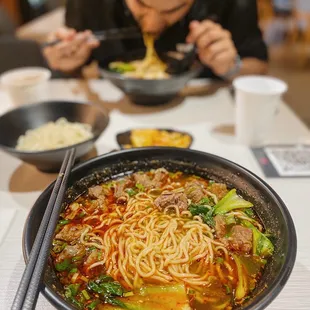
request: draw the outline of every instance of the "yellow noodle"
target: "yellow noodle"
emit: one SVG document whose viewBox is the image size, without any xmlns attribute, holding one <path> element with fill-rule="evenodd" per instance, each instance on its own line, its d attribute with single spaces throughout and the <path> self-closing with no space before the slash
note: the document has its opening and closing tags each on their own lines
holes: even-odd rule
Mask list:
<svg viewBox="0 0 310 310">
<path fill-rule="evenodd" d="M 189 210 L 181 211 L 178 206 L 172 204 L 160 211 L 154 204 L 154 200 L 161 194 L 174 192 L 179 193 L 185 192 L 180 183 L 172 180 L 163 188 L 150 189 L 146 192 L 140 192 L 132 198 L 127 194 L 117 199 L 116 203 L 110 205 L 108 209 L 100 210 L 104 214 L 96 215 L 94 211 L 90 216 L 85 217 L 82 221 L 85 228 L 81 234 L 80 241 L 83 245 L 97 247 L 103 258 L 87 266 L 88 271 L 102 265 L 106 273 L 122 284 L 126 289 L 135 290 L 146 284 L 156 284 L 185 283 L 186 287 L 194 289 L 198 292 L 203 293 L 204 288 L 211 285 L 211 276 L 218 275 L 222 282 L 226 282 L 226 275 L 233 275 L 235 267 L 224 244 L 214 240 L 214 230 L 203 222 L 201 216 L 193 216 Z M 219 202 L 215 194 L 205 190 L 206 195 L 212 197 L 215 203 Z M 228 213 L 242 219 L 243 213 L 237 211 Z M 216 263 L 215 257 L 224 257 L 223 264 Z M 98 220 L 95 227 L 86 224 Z M 103 228 L 102 234 L 91 231 Z"/>
<path fill-rule="evenodd" d="M 219 276 L 222 282 L 226 281 L 225 280 L 223 273 L 221 269 L 221 268 L 220 264 L 216 264 L 216 269 Z"/>
</svg>

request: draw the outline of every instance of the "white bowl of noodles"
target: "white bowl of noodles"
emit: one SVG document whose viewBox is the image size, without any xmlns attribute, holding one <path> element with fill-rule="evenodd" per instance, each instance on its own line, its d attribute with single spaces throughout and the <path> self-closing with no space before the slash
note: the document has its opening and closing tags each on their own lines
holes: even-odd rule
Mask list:
<svg viewBox="0 0 310 310">
<path fill-rule="evenodd" d="M 107 112 L 100 108 L 88 103 L 83 103 L 68 101 L 48 101 L 24 106 L 23 106 L 8 112 L 0 117 L 0 131 L 7 134 L 1 135 L 0 142 L 0 148 L 11 155 L 18 158 L 27 163 L 36 166 L 39 170 L 53 172 L 57 171 L 60 167 L 65 154 L 68 149 L 74 147 L 76 148 L 77 159 L 79 159 L 88 153 L 94 146 L 95 142 L 106 127 L 109 120 Z"/>
</svg>

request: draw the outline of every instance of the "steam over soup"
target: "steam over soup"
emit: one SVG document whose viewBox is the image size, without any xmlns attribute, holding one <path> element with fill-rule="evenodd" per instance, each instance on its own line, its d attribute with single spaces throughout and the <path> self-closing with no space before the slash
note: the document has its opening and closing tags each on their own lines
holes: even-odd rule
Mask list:
<svg viewBox="0 0 310 310">
<path fill-rule="evenodd" d="M 232 309 L 251 297 L 251 292 L 256 286 L 267 260 L 273 253 L 273 245 L 264 233 L 264 228 L 252 209 L 253 205 L 236 194 L 236 189 L 227 189 L 226 185 L 179 172 L 171 173 L 162 168 L 146 172 L 140 172 L 89 188 L 88 192 L 66 207 L 61 215 L 53 242 L 52 259 L 60 281 L 64 287 L 66 299 L 81 309 L 129 309 L 133 310 L 208 309 Z"/>
</svg>

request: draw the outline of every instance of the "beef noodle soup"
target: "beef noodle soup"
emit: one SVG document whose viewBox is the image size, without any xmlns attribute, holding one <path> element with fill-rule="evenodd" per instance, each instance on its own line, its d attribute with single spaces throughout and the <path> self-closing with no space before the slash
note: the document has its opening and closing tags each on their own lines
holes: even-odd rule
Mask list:
<svg viewBox="0 0 310 310">
<path fill-rule="evenodd" d="M 228 190 L 226 185 L 179 172 L 172 173 L 162 168 L 156 170 L 141 172 L 92 187 L 75 201 L 65 207 L 58 224 L 51 255 L 59 279 L 64 288 L 64 294 L 66 299 L 80 309 L 128 309 L 132 310 L 205 309 L 231 309 L 247 300 L 257 285 L 263 269 L 274 249 L 253 209 L 253 205 L 238 195 L 235 189 Z"/>
</svg>

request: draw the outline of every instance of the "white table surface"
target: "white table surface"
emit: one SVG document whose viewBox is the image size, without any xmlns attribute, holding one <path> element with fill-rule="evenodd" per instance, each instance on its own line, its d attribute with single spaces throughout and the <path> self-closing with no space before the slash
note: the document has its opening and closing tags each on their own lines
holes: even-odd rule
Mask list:
<svg viewBox="0 0 310 310">
<path fill-rule="evenodd" d="M 187 98 L 180 104 L 171 108 L 150 113 L 147 109 L 143 109 L 144 113 L 138 113 L 124 114 L 119 111 L 120 104 L 118 100 L 124 95 L 106 81 L 90 81 L 90 88 L 102 99 L 111 102 L 115 101 L 115 107 L 110 115 L 110 124 L 96 144 L 98 155 L 118 147 L 115 138 L 116 133 L 133 127 L 146 127 L 153 126 L 172 127 L 190 132 L 194 137 L 194 143 L 192 148 L 216 154 L 229 159 L 242 165 L 266 180 L 278 193 L 287 205 L 295 223 L 298 237 L 298 247 L 296 264 L 288 283 L 280 294 L 268 308 L 281 310 L 290 309 L 303 310 L 310 309 L 310 213 L 309 197 L 310 187 L 310 178 L 304 179 L 266 179 L 248 147 L 235 144 L 232 136 L 215 134 L 215 128 L 222 125 L 232 125 L 234 121 L 234 110 L 233 101 L 227 88 L 219 89 L 214 95 Z M 20 179 L 18 172 L 23 169 L 22 162 L 0 151 L 0 309 L 9 309 L 24 267 L 22 256 L 22 236 L 23 226 L 28 213 L 41 191 L 30 185 L 35 181 L 36 174 L 23 175 Z M 295 143 L 310 140 L 310 131 L 285 104 L 281 105 L 276 117 L 275 125 L 267 142 L 272 143 Z M 51 98 L 86 100 L 85 94 L 74 91 L 77 81 L 73 80 L 59 80 L 50 82 L 52 93 Z M 4 92 L 0 90 L 0 115 L 12 107 L 10 100 Z M 54 309 L 41 295 L 36 309 Z M 12 185 L 17 180 L 21 184 L 18 188 Z"/>
</svg>

